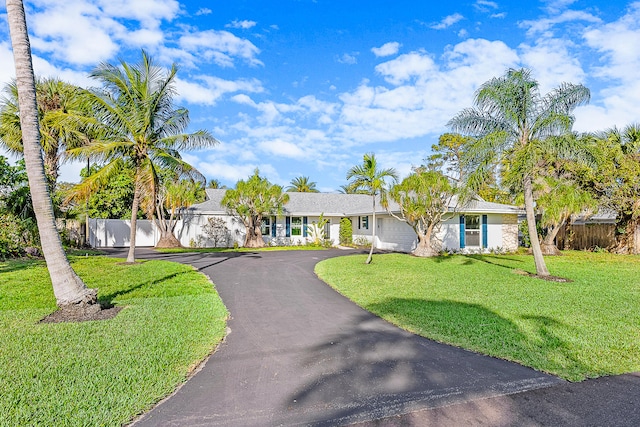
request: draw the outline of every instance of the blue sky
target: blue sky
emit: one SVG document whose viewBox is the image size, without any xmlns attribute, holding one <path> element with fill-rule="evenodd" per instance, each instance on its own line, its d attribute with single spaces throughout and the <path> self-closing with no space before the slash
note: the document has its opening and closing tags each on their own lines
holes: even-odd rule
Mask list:
<svg viewBox="0 0 640 427">
<path fill-rule="evenodd" d="M 230 186 L 257 168 L 273 182 L 286 186 L 295 176 L 308 175 L 322 191 L 334 191 L 344 183 L 347 170 L 361 161 L 363 153 L 375 152 L 383 167 L 394 167 L 404 176 L 423 161 L 453 115 L 472 104 L 473 94 L 480 84 L 512 67 L 530 67 L 545 93 L 563 82 L 582 83 L 592 90 L 592 103 L 576 111 L 576 131 L 595 131 L 640 121 L 640 2 L 592 0 L 426 2 L 413 0 L 378 1 L 290 0 L 177 1 L 171 0 L 32 0 L 25 3 L 37 76 L 55 76 L 87 88 L 96 84 L 86 76 L 99 62 L 137 61 L 143 48 L 161 65 L 179 64 L 177 104 L 190 110 L 192 130 L 208 129 L 222 142 L 217 148 L 182 154 L 208 177 Z M 0 83 L 9 81 L 14 73 L 4 6 L 0 11 Z M 77 181 L 80 165 L 67 164 L 62 167 L 62 180 Z"/>
</svg>

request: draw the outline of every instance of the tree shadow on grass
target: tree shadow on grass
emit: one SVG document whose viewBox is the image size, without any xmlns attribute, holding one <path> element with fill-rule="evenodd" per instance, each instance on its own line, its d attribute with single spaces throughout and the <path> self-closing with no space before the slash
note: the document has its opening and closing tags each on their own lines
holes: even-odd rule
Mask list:
<svg viewBox="0 0 640 427">
<path fill-rule="evenodd" d="M 456 403 L 465 400 L 517 392 L 533 387 L 555 383 L 557 379 L 519 365 L 492 358 L 410 334 L 368 314 L 362 316 L 355 322 L 342 328 L 342 333 L 335 335 L 327 342 L 309 349 L 302 363 L 306 371 L 313 372 L 304 388 L 292 396 L 290 400 L 305 408 L 313 408 L 323 404 L 330 417 L 327 425 L 371 419 Z M 534 339 L 528 336 L 513 322 L 480 305 L 448 301 L 437 301 L 392 298 L 366 307 L 376 314 L 401 322 L 410 330 L 419 330 L 426 324 L 439 336 L 450 336 L 461 346 L 478 349 L 483 346 L 505 348 L 510 352 L 523 353 L 535 347 Z M 541 339 L 549 341 L 558 340 L 549 329 Z"/>
</svg>

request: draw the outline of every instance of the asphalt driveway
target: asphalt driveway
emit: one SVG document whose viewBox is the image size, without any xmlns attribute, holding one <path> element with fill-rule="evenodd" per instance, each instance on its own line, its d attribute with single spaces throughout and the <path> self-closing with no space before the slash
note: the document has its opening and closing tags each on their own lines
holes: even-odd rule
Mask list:
<svg viewBox="0 0 640 427">
<path fill-rule="evenodd" d="M 193 265 L 211 278 L 231 314 L 228 336 L 199 372 L 174 394 L 137 421 L 136 426 L 210 426 L 342 425 L 398 416 L 414 412 L 471 402 L 565 383 L 558 378 L 512 363 L 441 344 L 407 333 L 372 315 L 340 295 L 318 279 L 313 272 L 314 265 L 322 259 L 346 254 L 340 250 L 205 254 L 160 254 L 146 250 L 137 250 L 138 258 L 165 259 Z"/>
</svg>

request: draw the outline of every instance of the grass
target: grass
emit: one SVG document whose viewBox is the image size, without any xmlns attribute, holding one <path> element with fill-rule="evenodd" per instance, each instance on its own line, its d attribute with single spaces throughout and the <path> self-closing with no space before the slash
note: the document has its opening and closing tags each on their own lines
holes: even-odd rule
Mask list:
<svg viewBox="0 0 640 427">
<path fill-rule="evenodd" d="M 568 252 L 563 257 L 546 257 L 551 274 L 573 280 L 569 283 L 551 282 L 515 273 L 519 270 L 535 273 L 532 257 L 523 255 L 489 256 L 449 256 L 427 259 L 398 254 L 377 255 L 371 265 L 364 265 L 365 256 L 347 256 L 323 261 L 316 266 L 316 273 L 337 290 L 367 310 L 407 330 L 429 338 L 493 356 L 510 360 L 574 381 L 606 375 L 640 371 L 640 257 L 581 252 Z"/>
<path fill-rule="evenodd" d="M 252 252 L 275 251 L 306 250 L 325 250 L 325 247 L 313 245 L 295 245 L 293 246 L 267 246 L 260 248 L 246 248 L 242 247 L 236 248 L 159 248 L 154 250 L 163 253 L 216 253 L 239 252 Z"/>
<path fill-rule="evenodd" d="M 99 300 L 124 307 L 114 319 L 79 323 L 39 324 L 39 320 L 55 310 L 55 301 L 45 264 L 41 261 L 13 261 L 0 263 L 0 425 L 59 426 L 120 426 L 147 409 L 182 383 L 195 366 L 211 352 L 224 336 L 227 312 L 211 283 L 191 267 L 163 261 L 151 261 L 128 265 L 119 265 L 119 260 L 101 257 L 71 257 L 73 266 L 89 287 L 99 288 Z"/>
</svg>

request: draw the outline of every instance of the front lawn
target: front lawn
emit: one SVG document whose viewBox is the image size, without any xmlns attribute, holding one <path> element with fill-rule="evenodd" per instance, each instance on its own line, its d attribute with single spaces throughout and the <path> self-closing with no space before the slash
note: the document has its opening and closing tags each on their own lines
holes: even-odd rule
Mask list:
<svg viewBox="0 0 640 427">
<path fill-rule="evenodd" d="M 603 253 L 567 252 L 563 257 L 545 257 L 552 275 L 571 279 L 570 283 L 551 282 L 519 274 L 523 272 L 535 273 L 532 257 L 524 255 L 486 256 L 448 256 L 426 259 L 400 254 L 376 255 L 371 265 L 364 265 L 365 256 L 349 256 L 324 260 L 315 267 L 318 276 L 362 307 L 407 330 L 429 338 L 493 356 L 510 360 L 574 381 L 605 375 L 640 371 L 640 257 L 614 255 Z"/>
<path fill-rule="evenodd" d="M 98 298 L 124 308 L 114 319 L 79 323 L 39 324 L 39 320 L 55 310 L 55 301 L 45 264 L 41 261 L 14 261 L 0 262 L 0 425 L 59 426 L 119 426 L 146 410 L 184 381 L 192 369 L 214 349 L 224 336 L 227 312 L 211 283 L 191 267 L 164 261 L 149 261 L 131 265 L 119 265 L 121 260 L 99 257 L 71 257 L 73 266 L 89 287 L 99 288 Z"/>
</svg>

